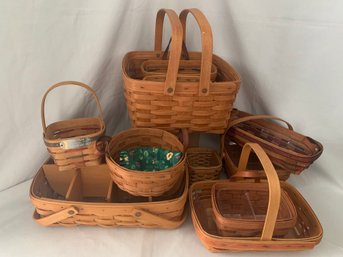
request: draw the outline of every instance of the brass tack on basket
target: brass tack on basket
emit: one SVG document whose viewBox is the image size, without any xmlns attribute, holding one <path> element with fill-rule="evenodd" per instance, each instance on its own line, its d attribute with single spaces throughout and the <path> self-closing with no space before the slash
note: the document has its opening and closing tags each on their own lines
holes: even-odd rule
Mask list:
<svg viewBox="0 0 343 257">
<path fill-rule="evenodd" d="M 74 211 L 73 210 L 69 210 L 68 213 L 69 215 L 73 215 L 74 213 Z"/>
<path fill-rule="evenodd" d="M 139 217 L 143 214 L 140 212 L 136 212 L 135 215 L 137 217 Z"/>
<path fill-rule="evenodd" d="M 169 92 L 167 93 L 172 93 L 173 92 L 173 88 L 171 88 L 169 87 L 167 91 Z"/>
<path fill-rule="evenodd" d="M 202 93 L 207 93 L 207 89 L 205 88 L 203 88 L 202 91 Z"/>
</svg>

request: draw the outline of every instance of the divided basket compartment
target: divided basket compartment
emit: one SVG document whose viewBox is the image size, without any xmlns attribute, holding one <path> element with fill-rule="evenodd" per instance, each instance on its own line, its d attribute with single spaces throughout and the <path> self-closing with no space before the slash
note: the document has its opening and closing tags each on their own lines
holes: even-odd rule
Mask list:
<svg viewBox="0 0 343 257">
<path fill-rule="evenodd" d="M 186 128 L 191 132 L 206 132 L 222 134 L 227 126 L 234 101 L 240 85 L 240 79 L 238 73 L 225 61 L 212 53 L 213 47 L 211 28 L 205 16 L 197 9 L 187 9 L 182 11 L 179 18 L 173 10 L 161 9 L 157 14 L 155 32 L 155 47 L 153 51 L 137 51 L 127 53 L 123 59 L 122 66 L 122 75 L 124 83 L 124 91 L 129 114 L 133 127 L 153 127 L 173 131 Z M 201 32 L 202 52 L 189 52 L 189 60 L 201 63 L 199 76 L 180 74 L 179 69 L 183 64 L 181 57 L 183 40 L 185 42 L 186 20 L 189 12 L 195 17 Z M 171 45 L 167 61 L 168 65 L 165 74 L 158 74 L 146 75 L 146 70 L 142 71 L 142 65 L 148 61 L 163 61 L 162 42 L 163 22 L 166 14 L 171 24 L 172 36 Z M 214 66 L 218 69 L 214 81 L 210 81 L 214 76 Z"/>
<path fill-rule="evenodd" d="M 220 173 L 222 169 L 222 161 L 216 150 L 211 149 L 207 148 L 196 147 L 187 149 L 187 161 L 188 169 L 190 177 L 190 182 L 191 184 L 198 181 L 209 180 L 214 180 L 219 179 Z"/>
<path fill-rule="evenodd" d="M 159 197 L 150 198 L 133 196 L 124 191 L 120 190 L 113 182 L 109 174 L 109 170 L 106 164 L 89 167 L 84 167 L 66 172 L 60 172 L 55 164 L 45 164 L 38 172 L 33 181 L 31 186 L 30 193 L 31 200 L 36 209 L 34 214 L 34 218 L 38 224 L 46 226 L 55 225 L 67 226 L 84 225 L 95 225 L 107 227 L 117 226 L 138 227 L 155 228 L 175 228 L 182 224 L 185 219 L 184 207 L 187 199 L 188 178 L 185 176 L 181 181 L 178 187 Z"/>
<path fill-rule="evenodd" d="M 241 146 L 248 142 L 259 143 L 268 155 L 273 163 L 282 168 L 297 174 L 299 174 L 317 159 L 321 154 L 323 150 L 323 146 L 318 142 L 311 138 L 300 134 L 294 131 L 291 125 L 287 122 L 279 118 L 271 116 L 259 115 L 255 116 L 238 110 L 232 110 L 230 124 L 226 134 L 233 141 Z M 281 121 L 287 124 L 288 128 L 285 128 L 271 120 Z"/>
<path fill-rule="evenodd" d="M 107 148 L 106 161 L 109 167 L 111 176 L 114 182 L 123 190 L 128 192 L 133 195 L 140 196 L 159 196 L 170 190 L 180 182 L 183 177 L 185 166 L 185 159 L 186 161 L 184 147 L 177 137 L 166 131 L 158 129 L 148 128 L 133 128 L 120 133 L 112 138 Z M 119 155 L 121 150 L 127 150 L 138 147 L 156 147 L 173 151 L 177 151 L 182 153 L 182 157 L 178 163 L 170 168 L 158 171 L 151 171 L 147 172 L 132 170 L 120 166 L 119 161 Z"/>
<path fill-rule="evenodd" d="M 268 198 L 268 186 L 265 184 L 249 184 L 241 183 L 223 182 L 214 184 L 212 191 L 212 206 L 214 214 L 214 218 L 218 228 L 223 236 L 260 236 L 263 228 L 269 199 Z M 296 210 L 288 194 L 283 190 L 281 190 L 281 201 L 273 235 L 275 237 L 279 237 L 287 234 L 290 229 L 294 227 L 297 215 Z"/>
<path fill-rule="evenodd" d="M 60 170 L 67 170 L 85 166 L 90 166 L 97 165 L 103 162 L 104 150 L 104 145 L 99 139 L 105 134 L 105 126 L 101 106 L 94 90 L 88 86 L 80 82 L 72 81 L 66 81 L 54 85 L 47 90 L 42 99 L 41 106 L 41 115 L 43 131 L 43 136 L 45 144 L 56 165 L 58 165 Z M 46 126 L 45 115 L 45 101 L 48 94 L 53 90 L 62 86 L 77 86 L 85 89 L 92 94 L 96 102 L 99 114 L 99 117 L 89 118 L 81 118 L 59 121 Z"/>
</svg>

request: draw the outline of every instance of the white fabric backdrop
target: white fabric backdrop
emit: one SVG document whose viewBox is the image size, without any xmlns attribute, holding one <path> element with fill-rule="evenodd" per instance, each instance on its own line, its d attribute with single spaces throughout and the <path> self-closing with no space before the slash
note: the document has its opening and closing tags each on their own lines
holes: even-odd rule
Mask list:
<svg viewBox="0 0 343 257">
<path fill-rule="evenodd" d="M 2 0 L 0 5 L 0 85 L 1 99 L 0 103 L 1 127 L 0 141 L 2 145 L 0 179 L 0 226 L 0 256 L 61 256 L 64 246 L 66 252 L 88 256 L 98 252 L 102 254 L 116 253 L 126 255 L 131 251 L 133 256 L 166 256 L 198 254 L 202 256 L 209 255 L 197 240 L 189 219 L 185 226 L 175 231 L 166 231 L 133 229 L 103 230 L 99 228 L 49 229 L 37 227 L 30 218 L 32 210 L 27 194 L 30 182 L 21 183 L 31 178 L 48 156 L 42 140 L 42 130 L 40 122 L 40 100 L 47 87 L 62 80 L 75 80 L 87 83 L 96 90 L 104 110 L 108 134 L 112 134 L 130 126 L 122 91 L 121 60 L 126 52 L 134 50 L 148 50 L 153 48 L 154 22 L 158 8 L 173 8 L 178 12 L 187 7 L 197 7 L 204 12 L 212 26 L 214 38 L 214 52 L 232 64 L 242 76 L 243 83 L 235 105 L 244 110 L 259 114 L 270 114 L 282 117 L 292 123 L 296 130 L 312 137 L 323 143 L 325 149 L 321 158 L 300 176 L 293 176 L 289 181 L 297 186 L 311 204 L 323 224 L 325 235 L 322 244 L 313 251 L 302 253 L 301 256 L 343 256 L 342 217 L 343 176 L 340 168 L 343 149 L 342 110 L 343 55 L 341 48 L 343 44 L 343 2 L 338 0 L 326 1 L 322 0 L 302 1 L 289 0 L 277 1 L 265 0 L 193 1 L 117 1 L 103 0 L 46 1 Z M 49 122 L 72 117 L 96 114 L 95 106 L 88 94 L 77 88 L 56 90 L 47 100 L 47 117 Z M 199 36 L 194 20 L 190 19 L 187 41 L 188 49 L 200 49 Z"/>
</svg>

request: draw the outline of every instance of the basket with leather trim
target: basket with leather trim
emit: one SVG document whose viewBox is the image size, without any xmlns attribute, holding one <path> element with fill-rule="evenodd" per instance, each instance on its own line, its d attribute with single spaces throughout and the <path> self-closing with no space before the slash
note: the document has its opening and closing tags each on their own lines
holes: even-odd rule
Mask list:
<svg viewBox="0 0 343 257">
<path fill-rule="evenodd" d="M 61 171 L 86 166 L 98 165 L 103 161 L 104 151 L 103 136 L 105 132 L 105 126 L 102 111 L 99 100 L 94 90 L 85 84 L 80 82 L 72 81 L 64 81 L 56 84 L 50 87 L 43 96 L 41 104 L 41 116 L 44 142 L 56 165 L 58 165 Z M 99 113 L 99 117 L 85 118 L 81 118 L 59 121 L 46 126 L 45 115 L 45 103 L 47 95 L 53 90 L 63 86 L 77 86 L 85 89 L 92 94 L 96 102 L 97 108 Z"/>
<path fill-rule="evenodd" d="M 264 115 L 254 115 L 237 110 L 233 110 L 231 114 L 230 124 L 222 140 L 222 145 L 224 145 L 226 140 L 233 141 L 241 146 L 249 142 L 258 143 L 266 152 L 274 164 L 281 168 L 292 172 L 296 174 L 300 174 L 305 169 L 309 167 L 323 152 L 323 146 L 317 141 L 294 131 L 291 125 L 287 122 L 277 117 Z M 282 121 L 287 124 L 288 129 L 270 120 Z"/>
</svg>

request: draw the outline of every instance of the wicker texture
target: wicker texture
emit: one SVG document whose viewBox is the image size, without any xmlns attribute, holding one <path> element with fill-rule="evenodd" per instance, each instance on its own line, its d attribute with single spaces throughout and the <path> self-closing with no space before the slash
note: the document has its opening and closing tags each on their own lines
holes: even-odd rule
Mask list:
<svg viewBox="0 0 343 257">
<path fill-rule="evenodd" d="M 299 174 L 317 159 L 321 154 L 323 150 L 323 146 L 318 142 L 311 138 L 295 132 L 290 124 L 279 118 L 272 116 L 255 116 L 235 109 L 231 114 L 230 124 L 226 133 L 229 139 L 242 146 L 246 143 L 251 142 L 260 144 L 270 158 L 273 163 L 282 168 L 290 171 L 296 174 Z M 281 121 L 287 124 L 288 128 L 285 128 L 269 120 L 276 120 Z M 225 135 L 222 141 L 222 145 L 224 145 Z"/>
<path fill-rule="evenodd" d="M 94 90 L 88 86 L 80 82 L 72 81 L 65 81 L 51 86 L 43 96 L 41 106 L 41 115 L 44 141 L 50 154 L 61 171 L 86 166 L 91 166 L 100 164 L 103 160 L 104 151 L 101 150 L 104 148 L 103 142 L 98 140 L 105 134 L 105 126 L 101 106 Z M 59 121 L 46 126 L 45 115 L 45 103 L 47 95 L 53 90 L 63 86 L 78 86 L 83 88 L 92 94 L 96 102 L 99 114 L 99 117 L 95 118 L 82 118 Z"/>
<path fill-rule="evenodd" d="M 188 185 L 187 173 L 178 188 L 172 192 L 167 192 L 163 197 L 151 198 L 133 196 L 121 190 L 112 182 L 107 165 L 105 164 L 99 166 L 85 167 L 79 169 L 63 173 L 59 172 L 57 166 L 51 165 L 43 165 L 33 180 L 30 191 L 30 197 L 35 208 L 34 218 L 37 223 L 44 226 L 72 226 L 83 225 L 109 227 L 123 226 L 128 227 L 161 228 L 165 228 L 169 229 L 178 227 L 184 222 L 185 218 L 184 208 L 186 203 L 188 190 Z"/>
<path fill-rule="evenodd" d="M 228 177 L 235 176 L 238 170 L 238 165 L 242 149 L 242 147 L 236 144 L 231 141 L 229 136 L 225 136 L 225 144 L 223 156 L 223 164 Z M 255 178 L 266 179 L 266 176 L 262 166 L 256 155 L 252 152 L 247 165 L 247 169 L 248 170 L 244 171 L 246 177 Z M 291 173 L 291 172 L 281 168 L 274 164 L 275 169 L 280 180 L 284 181 L 288 179 Z"/>
<path fill-rule="evenodd" d="M 190 179 L 191 184 L 198 181 L 209 180 L 214 180 L 219 179 L 220 173 L 222 169 L 222 164 L 221 159 L 216 151 L 212 149 L 199 147 L 194 147 L 187 150 L 187 162 Z"/>
<path fill-rule="evenodd" d="M 237 73 L 232 67 L 219 57 L 212 54 L 212 34 L 210 25 L 204 15 L 197 9 L 188 9 L 181 12 L 179 21 L 175 11 L 163 9 L 157 12 L 155 38 L 155 51 L 145 51 L 130 52 L 124 57 L 122 65 L 122 73 L 124 84 L 125 95 L 131 121 L 134 127 L 155 127 L 173 131 L 180 128 L 188 128 L 190 132 L 195 131 L 217 133 L 223 133 L 228 124 L 231 109 L 240 85 L 240 79 Z M 186 38 L 182 34 L 186 29 L 186 19 L 189 12 L 194 16 L 200 28 L 202 37 L 202 52 L 189 52 L 189 59 L 201 62 L 200 76 L 179 75 L 179 66 L 182 47 L 182 41 Z M 162 36 L 164 14 L 168 16 L 172 29 L 171 49 L 169 53 L 168 68 L 165 75 L 155 75 L 145 76 L 142 71 L 141 65 L 148 60 L 161 60 L 163 54 L 161 50 L 162 44 Z M 211 82 L 211 70 L 213 66 L 217 67 L 217 74 L 215 81 Z"/>
<path fill-rule="evenodd" d="M 185 160 L 186 162 L 184 147 L 177 137 L 166 131 L 158 129 L 148 128 L 135 128 L 124 131 L 113 137 L 108 146 L 106 156 L 106 161 L 109 167 L 113 181 L 123 190 L 128 192 L 133 195 L 140 196 L 159 196 L 171 189 L 182 179 L 185 167 Z M 127 169 L 119 165 L 119 154 L 121 150 L 129 150 L 130 148 L 143 147 L 147 146 L 152 147 L 156 147 L 182 152 L 183 155 L 180 161 L 174 166 L 164 170 L 153 172 L 144 172 Z"/>
</svg>

